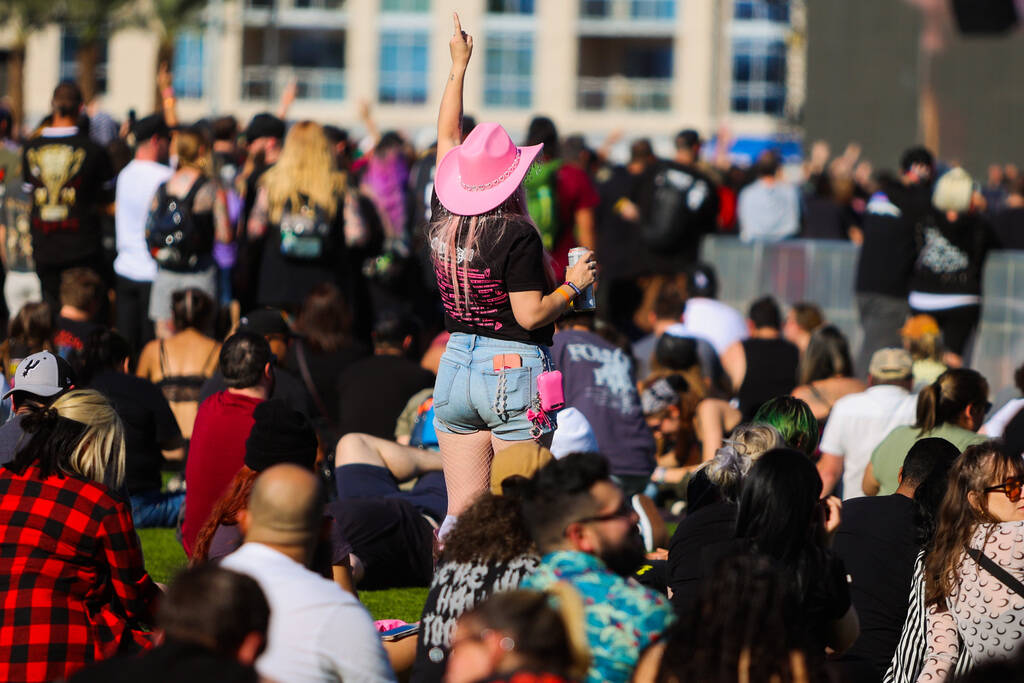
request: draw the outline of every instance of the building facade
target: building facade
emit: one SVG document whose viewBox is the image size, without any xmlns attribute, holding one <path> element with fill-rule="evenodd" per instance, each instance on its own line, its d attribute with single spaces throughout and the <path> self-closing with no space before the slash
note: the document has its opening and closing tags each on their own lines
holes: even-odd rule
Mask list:
<svg viewBox="0 0 1024 683">
<path fill-rule="evenodd" d="M 360 103 L 369 102 L 378 125 L 417 136 L 429 136 L 450 61 L 445 37 L 451 30 L 451 12 L 459 10 L 463 27 L 475 37 L 473 65 L 467 77 L 464 108 L 481 120 L 499 120 L 514 132 L 522 132 L 534 113 L 550 115 L 564 132 L 582 132 L 594 141 L 619 128 L 629 137 L 639 133 L 666 141 L 682 127 L 693 127 L 708 135 L 724 124 L 736 135 L 765 136 L 794 132 L 803 98 L 802 2 L 778 0 L 212 0 L 195 26 L 176 36 L 173 70 L 180 113 L 185 120 L 229 112 L 243 121 L 256 112 L 275 109 L 281 91 L 291 80 L 298 84 L 298 97 L 288 115 L 357 128 Z M 133 108 L 141 117 L 152 108 L 157 35 L 137 27 L 113 32 L 102 51 L 99 75 L 103 109 L 120 118 Z M 54 25 L 31 35 L 27 46 L 25 104 L 27 123 L 32 124 L 47 112 L 52 87 L 62 78 L 75 77 L 74 28 Z M 4 38 L 0 31 L 0 60 Z"/>
</svg>

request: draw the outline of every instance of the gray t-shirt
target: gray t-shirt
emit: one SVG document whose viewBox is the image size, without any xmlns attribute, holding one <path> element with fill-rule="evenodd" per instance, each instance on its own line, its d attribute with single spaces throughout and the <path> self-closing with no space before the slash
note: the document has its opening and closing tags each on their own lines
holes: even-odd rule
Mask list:
<svg viewBox="0 0 1024 683">
<path fill-rule="evenodd" d="M 0 465 L 5 464 L 12 461 L 18 450 L 24 432 L 21 426 L 21 421 L 24 415 L 15 414 L 5 423 L 0 428 Z"/>
</svg>

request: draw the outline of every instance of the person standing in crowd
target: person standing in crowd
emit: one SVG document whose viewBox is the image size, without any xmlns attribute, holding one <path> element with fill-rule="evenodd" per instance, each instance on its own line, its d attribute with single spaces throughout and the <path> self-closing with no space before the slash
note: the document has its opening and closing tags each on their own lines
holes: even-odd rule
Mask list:
<svg viewBox="0 0 1024 683">
<path fill-rule="evenodd" d="M 562 272 L 568 267 L 568 251 L 578 245 L 593 250 L 596 245 L 594 210 L 600 202 L 596 189 L 584 170 L 578 166 L 563 160 L 557 128 L 550 118 L 538 115 L 530 121 L 525 147 L 542 145 L 542 150 L 531 172 L 524 181 L 528 208 L 531 218 L 540 232 L 545 248 L 551 256 L 556 274 Z"/>
<path fill-rule="evenodd" d="M 865 472 L 862 487 L 867 495 L 890 495 L 898 487 L 898 473 L 907 452 L 916 441 L 928 437 L 944 438 L 961 450 L 985 440 L 984 436 L 977 433 L 991 405 L 988 401 L 988 382 L 979 372 L 968 369 L 952 369 L 942 374 L 935 382 L 921 390 L 917 400 L 916 419 L 913 425 L 894 428 L 874 450 Z"/>
<path fill-rule="evenodd" d="M 31 440 L 0 471 L 0 494 L 5 502 L 0 512 L 0 530 L 5 542 L 0 574 L 5 577 L 0 595 L 7 607 L 0 618 L 0 676 L 1 680 L 44 683 L 68 675 L 94 661 L 151 647 L 153 643 L 144 628 L 152 619 L 160 591 L 145 570 L 141 548 L 128 505 L 117 493 L 124 481 L 125 451 L 122 424 L 104 396 L 92 390 L 77 390 L 60 397 L 52 406 L 27 415 L 22 423 Z"/>
<path fill-rule="evenodd" d="M 85 348 L 86 340 L 97 330 L 105 329 L 103 325 L 94 321 L 106 294 L 107 288 L 98 273 L 82 266 L 65 270 L 61 276 L 60 299 L 61 305 L 55 323 L 53 343 L 58 355 L 73 363 L 79 363 L 81 355 Z"/>
<path fill-rule="evenodd" d="M 278 307 L 295 313 L 315 285 L 322 282 L 332 283 L 347 293 L 351 291 L 350 280 L 352 276 L 346 249 L 343 223 L 346 176 L 337 170 L 321 126 L 311 121 L 304 121 L 291 126 L 276 164 L 260 177 L 258 194 L 247 224 L 248 240 L 263 240 L 256 301 L 262 306 Z"/>
<path fill-rule="evenodd" d="M 935 318 L 925 313 L 908 317 L 900 332 L 903 346 L 913 357 L 913 386 L 912 391 L 917 392 L 937 379 L 948 367 L 944 361 L 945 352 L 943 346 L 941 332 Z"/>
<path fill-rule="evenodd" d="M 852 601 L 859 617 L 860 634 L 856 642 L 840 658 L 838 666 L 849 683 L 876 683 L 887 668 L 898 643 L 906 614 L 905 603 L 921 541 L 920 506 L 915 500 L 917 488 L 930 479 L 934 470 L 944 477 L 960 453 L 955 446 L 943 439 L 929 438 L 917 442 L 908 453 L 899 476 L 899 488 L 890 496 L 862 497 L 844 501 L 841 522 L 833 543 L 833 549 L 853 578 L 850 585 Z"/>
<path fill-rule="evenodd" d="M 855 288 L 855 295 L 863 339 L 857 367 L 862 369 L 867 366 L 873 353 L 878 349 L 900 346 L 899 331 L 909 311 L 907 300 L 911 275 L 917 255 L 915 228 L 917 222 L 929 209 L 934 162 L 932 154 L 922 146 L 905 151 L 900 160 L 901 176 L 899 181 L 883 181 L 880 189 L 871 196 L 862 223 L 863 241 L 858 258 Z"/>
<path fill-rule="evenodd" d="M 551 352 L 555 365 L 562 372 L 565 406 L 578 409 L 593 427 L 599 451 L 609 453 L 610 469 L 628 499 L 645 490 L 655 466 L 655 444 L 653 436 L 645 420 L 629 354 L 594 331 L 595 319 L 594 314 L 569 312 L 559 320 Z"/>
<path fill-rule="evenodd" d="M 1007 452 L 999 442 L 990 441 L 969 447 L 954 464 L 949 475 L 949 487 L 940 509 L 934 543 L 925 561 L 925 596 L 928 607 L 926 626 L 926 654 L 918 682 L 945 681 L 961 654 L 967 652 L 975 664 L 1008 659 L 1021 652 L 1022 641 L 1018 634 L 1024 626 L 1024 586 L 1021 581 L 1024 576 L 1024 505 L 1021 500 L 1024 465 L 1019 454 Z"/>
<path fill-rule="evenodd" d="M 42 301 L 42 292 L 33 257 L 30 212 L 30 199 L 23 188 L 22 150 L 13 138 L 13 118 L 9 111 L 0 107 L 0 254 L 5 272 L 3 291 L 9 317 L 15 317 L 26 303 Z"/>
<path fill-rule="evenodd" d="M 531 437 L 532 426 L 525 413 L 534 403 L 536 377 L 551 366 L 547 347 L 552 343 L 553 323 L 580 292 L 594 282 L 597 265 L 589 251 L 566 273 L 566 283 L 553 290 L 539 234 L 529 218 L 521 183 L 541 147 L 517 148 L 500 124 L 479 123 L 462 143 L 460 130 L 463 82 L 472 51 L 472 38 L 463 31 L 455 15 L 455 32 L 449 44 L 453 63 L 441 102 L 438 120 L 438 164 L 435 176 L 436 205 L 430 231 L 432 253 L 450 339 L 440 363 L 434 394 L 435 425 L 445 466 L 449 511 L 440 533 L 444 535 L 474 496 L 488 487 L 490 464 L 496 450 Z"/>
<path fill-rule="evenodd" d="M 148 229 L 150 238 L 173 225 L 183 234 L 177 247 L 165 258 L 163 248 L 156 252 L 157 271 L 152 288 L 148 311 L 150 319 L 155 322 L 157 338 L 165 339 L 173 334 L 173 319 L 172 298 L 175 291 L 192 288 L 199 289 L 215 301 L 217 297 L 217 268 L 212 255 L 215 241 L 225 244 L 232 242 L 232 231 L 228 219 L 226 196 L 216 179 L 211 176 L 209 146 L 199 129 L 191 128 L 175 131 L 175 154 L 177 168 L 172 176 L 158 187 L 151 208 Z"/>
<path fill-rule="evenodd" d="M 740 238 L 744 242 L 776 242 L 796 235 L 800 228 L 800 200 L 797 188 L 781 177 L 780 159 L 775 151 L 765 151 L 754 165 L 755 181 L 739 192 L 737 210 Z"/>
<path fill-rule="evenodd" d="M 72 676 L 68 683 L 133 683 L 143 680 L 153 683 L 173 683 L 186 680 L 192 683 L 258 683 L 259 678 L 254 668 L 255 660 L 265 647 L 270 614 L 266 598 L 256 581 L 245 575 L 212 564 L 181 571 L 168 586 L 157 610 L 156 625 L 163 637 L 161 644 L 139 657 L 117 657 L 85 668 Z"/>
<path fill-rule="evenodd" d="M 30 139 L 23 147 L 23 175 L 32 199 L 31 214 L 32 250 L 44 299 L 57 308 L 62 271 L 75 267 L 88 267 L 99 273 L 106 273 L 101 244 L 101 219 L 113 201 L 114 172 L 108 155 L 78 128 L 83 99 L 79 87 L 71 81 L 63 81 L 54 89 L 50 120 L 37 137 Z"/>
<path fill-rule="evenodd" d="M 173 327 L 173 334 L 166 339 L 152 340 L 143 349 L 139 357 L 136 375 L 157 385 L 170 404 L 183 437 L 190 440 L 200 403 L 200 389 L 215 370 L 220 344 L 205 334 L 213 314 L 213 300 L 203 291 L 191 288 L 174 292 L 171 302 Z"/>
<path fill-rule="evenodd" d="M 340 681 L 394 682 L 395 678 L 370 616 L 353 595 L 309 569 L 323 520 L 322 492 L 316 476 L 305 468 L 292 464 L 278 464 L 264 471 L 255 481 L 247 508 L 239 511 L 239 523 L 246 542 L 220 563 L 222 567 L 251 576 L 259 583 L 271 608 L 268 647 L 256 661 L 257 671 L 268 679 L 299 683 Z"/>
<path fill-rule="evenodd" d="M 727 348 L 721 359 L 736 394 L 743 419 L 749 420 L 763 403 L 772 398 L 790 393 L 795 388 L 800 352 L 795 345 L 781 337 L 781 316 L 778 306 L 772 297 L 767 296 L 758 299 L 750 305 L 748 316 L 749 338 L 735 342 Z"/>
<path fill-rule="evenodd" d="M 22 424 L 23 419 L 31 412 L 46 408 L 62 395 L 74 388 L 76 381 L 75 372 L 67 361 L 53 354 L 48 349 L 27 356 L 18 364 L 13 377 L 13 387 L 2 396 L 4 400 L 11 399 L 13 412 L 12 417 L 0 427 L 0 465 L 12 461 L 19 450 L 24 446 L 23 439 L 25 433 Z"/>
<path fill-rule="evenodd" d="M 912 381 L 912 361 L 909 353 L 901 349 L 880 349 L 872 356 L 869 368 L 868 389 L 839 398 L 834 405 L 824 429 L 820 444 L 821 457 L 817 465 L 823 481 L 823 491 L 830 495 L 841 481 L 841 495 L 844 500 L 866 495 L 862 489 L 865 470 L 875 448 L 894 427 L 912 424 L 915 418 L 917 398 L 909 392 Z"/>
<path fill-rule="evenodd" d="M 667 598 L 626 579 L 644 562 L 643 542 L 637 527 L 638 516 L 620 488 L 611 481 L 608 464 L 602 455 L 575 453 L 549 463 L 536 474 L 524 498 L 522 512 L 542 558 L 537 571 L 522 582 L 521 587 L 544 590 L 562 581 L 579 591 L 584 602 L 583 617 L 591 659 L 585 680 L 589 683 L 623 683 L 629 679 L 641 654 L 675 619 Z"/>
<path fill-rule="evenodd" d="M 459 620 L 453 640 L 459 647 L 453 650 L 445 678 L 448 683 L 471 683 L 485 680 L 491 683 L 566 683 L 582 679 L 590 659 L 582 626 L 583 610 L 579 597 L 568 587 L 554 586 L 546 592 L 516 590 L 498 593 L 476 606 Z M 553 597 L 558 607 L 550 606 Z"/>
<path fill-rule="evenodd" d="M 958 367 L 964 364 L 981 315 L 982 271 L 989 251 L 998 246 L 998 239 L 989 222 L 978 209 L 972 178 L 960 167 L 947 171 L 936 182 L 932 198 L 932 209 L 916 227 L 915 237 L 919 254 L 910 280 L 909 305 L 913 315 L 925 313 L 935 318 L 941 330 L 948 365 Z"/>
<path fill-rule="evenodd" d="M 805 352 L 813 332 L 824 324 L 826 320 L 823 312 L 817 304 L 810 302 L 796 302 L 789 310 L 782 327 L 783 337 L 797 346 L 801 354 Z"/>
<path fill-rule="evenodd" d="M 824 426 L 836 401 L 847 395 L 861 392 L 866 388 L 863 382 L 855 377 L 847 339 L 835 325 L 825 325 L 814 332 L 800 362 L 798 378 L 799 385 L 792 392 L 793 396 L 802 400 L 809 405 L 820 425 Z"/>
<path fill-rule="evenodd" d="M 718 290 L 718 279 L 714 268 L 710 264 L 696 263 L 687 270 L 686 303 L 682 318 L 683 330 L 675 331 L 677 336 L 690 336 L 702 338 L 711 343 L 720 358 L 733 343 L 747 338 L 749 334 L 747 323 L 740 313 L 729 305 L 717 300 Z"/>
<path fill-rule="evenodd" d="M 226 340 L 220 351 L 219 365 L 228 388 L 212 396 L 201 405 L 196 417 L 185 471 L 186 487 L 185 515 L 182 527 L 182 543 L 187 554 L 191 556 L 196 537 L 216 503 L 244 462 L 246 440 L 254 422 L 253 413 L 256 406 L 270 396 L 275 381 L 270 347 L 262 336 L 249 332 L 239 332 Z"/>
<path fill-rule="evenodd" d="M 140 349 L 154 337 L 153 325 L 148 315 L 152 283 L 158 270 L 146 241 L 146 227 L 154 195 L 158 187 L 172 176 L 173 170 L 167 165 L 171 133 L 162 114 L 152 114 L 137 121 L 131 131 L 135 139 L 135 158 L 117 175 L 115 201 L 115 228 L 117 256 L 113 265 L 117 281 L 117 329 L 128 341 L 133 351 Z"/>
<path fill-rule="evenodd" d="M 446 660 L 451 650 L 457 620 L 492 594 L 515 589 L 523 579 L 533 571 L 539 562 L 532 540 L 525 526 L 518 499 L 488 493 L 484 494 L 465 511 L 446 539 L 443 554 L 436 569 L 421 617 L 421 632 L 417 641 L 414 671 L 411 679 L 412 683 L 440 683 L 445 672 Z"/>
</svg>

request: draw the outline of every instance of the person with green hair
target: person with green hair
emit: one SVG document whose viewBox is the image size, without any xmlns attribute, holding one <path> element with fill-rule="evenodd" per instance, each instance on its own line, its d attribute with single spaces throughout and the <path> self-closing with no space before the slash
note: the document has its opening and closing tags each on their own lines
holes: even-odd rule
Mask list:
<svg viewBox="0 0 1024 683">
<path fill-rule="evenodd" d="M 818 423 L 809 405 L 802 400 L 791 396 L 780 396 L 763 403 L 753 417 L 752 423 L 770 425 L 776 428 L 788 446 L 809 456 L 813 455 L 818 445 L 819 435 Z"/>
</svg>

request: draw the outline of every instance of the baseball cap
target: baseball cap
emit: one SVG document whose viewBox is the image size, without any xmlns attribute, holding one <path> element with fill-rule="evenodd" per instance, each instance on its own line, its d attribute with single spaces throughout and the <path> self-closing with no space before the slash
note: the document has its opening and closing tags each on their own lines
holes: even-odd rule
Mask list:
<svg viewBox="0 0 1024 683">
<path fill-rule="evenodd" d="M 292 332 L 281 309 L 265 308 L 252 311 L 239 319 L 238 331 L 248 331 L 264 336 L 276 334 L 291 336 Z"/>
<path fill-rule="evenodd" d="M 911 339 L 919 339 L 926 336 L 938 335 L 940 331 L 938 324 L 934 317 L 926 314 L 919 314 L 909 318 L 901 329 L 900 335 Z"/>
<path fill-rule="evenodd" d="M 557 416 L 557 425 L 553 435 L 550 449 L 555 458 L 559 459 L 572 453 L 583 452 L 595 452 L 599 450 L 597 440 L 591 425 L 583 413 L 575 408 L 569 407 L 559 412 Z"/>
<path fill-rule="evenodd" d="M 153 114 L 137 120 L 132 129 L 132 132 L 137 142 L 148 140 L 155 136 L 166 137 L 170 137 L 170 130 L 162 114 Z"/>
<path fill-rule="evenodd" d="M 69 363 L 48 351 L 42 351 L 28 356 L 19 363 L 12 379 L 12 388 L 2 396 L 4 400 L 16 391 L 25 392 L 44 397 L 52 397 L 62 393 L 72 388 L 75 382 L 74 372 Z"/>
<path fill-rule="evenodd" d="M 264 137 L 283 139 L 285 134 L 285 123 L 279 118 L 269 113 L 264 112 L 255 115 L 245 130 L 244 135 L 248 142 Z"/>
<path fill-rule="evenodd" d="M 871 358 L 869 366 L 869 375 L 878 380 L 889 381 L 906 379 L 912 375 L 913 361 L 911 355 L 906 350 L 898 348 L 885 348 L 875 351 Z"/>
<path fill-rule="evenodd" d="M 691 297 L 702 297 L 714 299 L 717 295 L 718 284 L 715 270 L 711 265 L 704 263 L 697 263 L 687 269 L 687 295 Z"/>
</svg>

